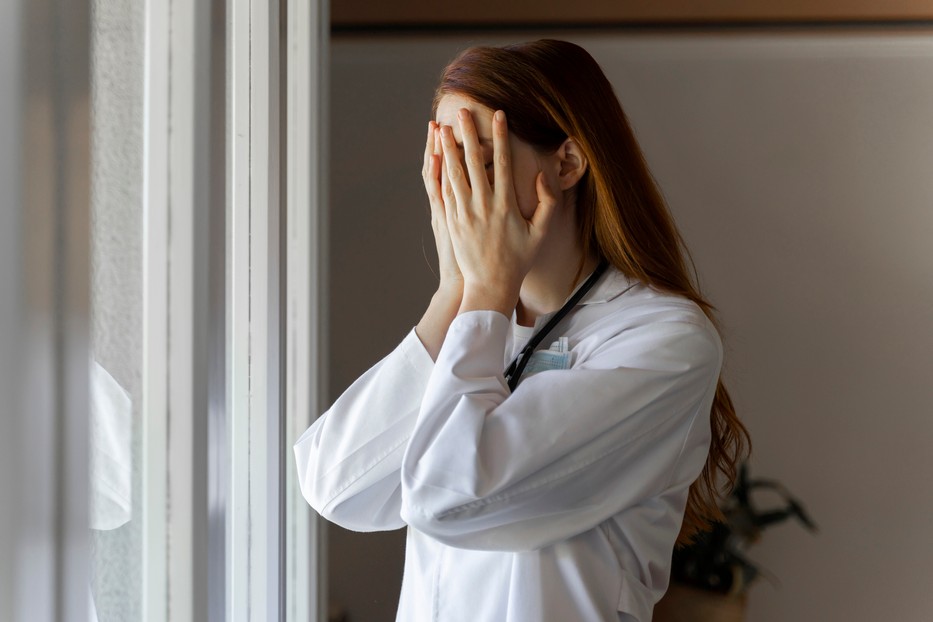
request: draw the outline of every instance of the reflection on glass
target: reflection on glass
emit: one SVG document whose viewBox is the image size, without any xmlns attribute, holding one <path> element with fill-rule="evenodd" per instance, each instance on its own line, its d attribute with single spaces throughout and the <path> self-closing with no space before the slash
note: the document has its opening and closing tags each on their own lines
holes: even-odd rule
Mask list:
<svg viewBox="0 0 933 622">
<path fill-rule="evenodd" d="M 130 520 L 132 503 L 131 450 L 132 402 L 128 393 L 96 360 L 91 363 L 90 454 L 90 528 L 96 530 L 110 530 L 118 528 Z"/>
<path fill-rule="evenodd" d="M 92 338 L 90 436 L 91 485 L 89 498 L 92 556 L 90 622 L 134 622 L 142 619 L 141 606 L 143 556 L 141 508 L 141 462 L 142 312 L 143 135 L 144 3 L 127 0 L 94 0 L 92 15 Z"/>
<path fill-rule="evenodd" d="M 115 530 L 129 522 L 132 516 L 132 422 L 133 406 L 128 392 L 96 361 L 91 361 L 90 446 L 90 477 L 89 524 L 91 529 L 96 532 Z M 89 622 L 99 622 L 93 590 L 90 599 Z"/>
</svg>

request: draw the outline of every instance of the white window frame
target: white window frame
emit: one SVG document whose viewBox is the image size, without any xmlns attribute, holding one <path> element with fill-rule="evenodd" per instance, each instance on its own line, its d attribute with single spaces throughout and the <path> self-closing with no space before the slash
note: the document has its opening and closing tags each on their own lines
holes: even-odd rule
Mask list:
<svg viewBox="0 0 933 622">
<path fill-rule="evenodd" d="M 329 42 L 330 18 L 328 0 L 287 0 L 286 93 L 286 211 L 287 235 L 285 241 L 287 267 L 285 313 L 286 373 L 285 408 L 285 556 L 285 622 L 302 622 L 315 619 L 323 622 L 327 621 L 325 523 L 312 511 L 300 492 L 291 446 L 322 410 L 324 389 L 327 385 L 326 371 L 327 333 L 326 301 L 323 294 L 327 289 L 327 255 L 328 157 Z"/>
<path fill-rule="evenodd" d="M 281 407 L 279 316 L 280 282 L 279 240 L 280 206 L 278 176 L 279 166 L 278 3 L 253 0 L 231 0 L 228 4 L 228 119 L 232 129 L 228 136 L 228 219 L 230 247 L 228 251 L 228 394 L 227 403 L 231 476 L 227 520 L 228 573 L 227 621 L 279 620 L 280 534 L 279 519 L 280 463 L 276 449 L 281 443 L 279 411 Z"/>
<path fill-rule="evenodd" d="M 146 500 L 144 606 L 146 622 L 186 622 L 205 619 L 233 622 L 325 620 L 319 524 L 298 491 L 291 445 L 319 410 L 322 381 L 322 266 L 326 191 L 324 103 L 329 22 L 326 1 L 272 0 L 214 0 L 223 4 L 226 69 L 223 93 L 211 81 L 211 39 L 219 34 L 208 3 L 191 0 L 150 1 L 147 6 L 146 157 L 145 409 L 144 493 Z M 217 275 L 207 274 L 209 239 L 218 227 L 209 209 L 211 164 L 211 115 L 224 114 L 225 188 L 225 318 L 209 317 L 208 282 Z M 223 425 L 206 424 L 208 373 L 210 322 L 225 324 L 225 414 Z M 223 552 L 210 550 L 214 537 L 204 502 L 208 480 L 220 476 L 225 487 Z M 210 603 L 207 586 L 223 572 L 222 604 Z M 207 460 L 195 461 L 196 448 L 217 447 L 217 433 L 225 437 Z"/>
<path fill-rule="evenodd" d="M 207 460 L 203 458 L 208 445 L 208 306 L 210 219 L 210 135 L 211 4 L 194 0 L 150 1 L 146 5 L 146 66 L 144 83 L 143 296 L 143 406 L 142 410 L 143 452 L 143 621 L 148 622 L 192 622 L 208 619 Z"/>
<path fill-rule="evenodd" d="M 228 217 L 230 226 L 229 283 L 231 389 L 228 395 L 232 493 L 228 510 L 228 553 L 231 557 L 227 617 L 231 622 L 326 619 L 321 567 L 324 559 L 320 524 L 299 493 L 291 445 L 320 410 L 323 381 L 323 305 L 326 184 L 326 71 L 329 24 L 326 1 L 288 0 L 230 0 L 228 61 L 230 134 Z M 236 555 L 249 555 L 249 564 L 236 563 Z"/>
</svg>

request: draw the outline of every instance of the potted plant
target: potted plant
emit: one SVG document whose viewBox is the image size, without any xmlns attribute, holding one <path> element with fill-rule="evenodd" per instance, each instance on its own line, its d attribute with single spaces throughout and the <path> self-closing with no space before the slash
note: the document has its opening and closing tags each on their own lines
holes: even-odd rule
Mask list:
<svg viewBox="0 0 933 622">
<path fill-rule="evenodd" d="M 777 481 L 766 479 L 749 479 L 747 464 L 742 464 L 735 488 L 721 507 L 726 520 L 715 525 L 710 531 L 699 534 L 691 544 L 674 550 L 670 588 L 654 609 L 654 622 L 740 622 L 745 619 L 746 600 L 748 587 L 762 574 L 762 570 L 745 556 L 745 550 L 760 538 L 762 530 L 790 518 L 796 518 L 809 530 L 815 532 L 817 528 L 800 503 Z M 784 502 L 782 507 L 763 510 L 756 506 L 751 493 L 755 489 L 775 491 Z"/>
</svg>

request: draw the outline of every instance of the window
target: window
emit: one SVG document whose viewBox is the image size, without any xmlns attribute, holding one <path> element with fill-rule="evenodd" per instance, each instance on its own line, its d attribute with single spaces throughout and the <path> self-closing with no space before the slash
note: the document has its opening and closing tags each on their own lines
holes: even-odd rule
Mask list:
<svg viewBox="0 0 933 622">
<path fill-rule="evenodd" d="M 11 189 L 3 213 L 0 327 L 4 395 L 15 420 L 4 436 L 2 492 L 14 510 L 1 514 L 0 535 L 16 552 L 1 567 L 0 617 L 13 620 L 186 621 L 310 620 L 319 615 L 316 526 L 294 480 L 291 443 L 319 409 L 320 291 L 323 183 L 323 91 L 327 38 L 326 3 L 279 0 L 147 1 L 17 0 L 4 4 L 1 119 L 3 187 Z M 14 474 L 30 472 L 28 484 Z"/>
</svg>

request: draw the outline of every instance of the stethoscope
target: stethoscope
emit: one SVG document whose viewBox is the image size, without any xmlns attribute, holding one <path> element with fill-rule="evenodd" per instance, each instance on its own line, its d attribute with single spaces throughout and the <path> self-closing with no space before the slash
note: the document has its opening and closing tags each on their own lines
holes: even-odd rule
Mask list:
<svg viewBox="0 0 933 622">
<path fill-rule="evenodd" d="M 514 391 L 535 349 L 547 336 L 551 331 L 569 312 L 574 309 L 582 298 L 586 295 L 608 268 L 607 260 L 602 260 L 587 280 L 539 331 L 534 334 L 506 370 L 504 374 L 510 391 Z"/>
</svg>

